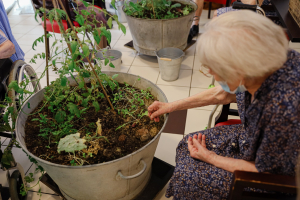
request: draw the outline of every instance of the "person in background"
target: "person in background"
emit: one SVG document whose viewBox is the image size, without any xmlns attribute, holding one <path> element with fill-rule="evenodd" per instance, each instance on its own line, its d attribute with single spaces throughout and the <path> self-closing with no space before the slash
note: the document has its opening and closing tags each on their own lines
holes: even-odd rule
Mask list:
<svg viewBox="0 0 300 200">
<path fill-rule="evenodd" d="M 199 57 L 198 63 L 202 63 L 202 72 L 207 75 L 211 74 L 220 85 L 184 99 L 169 103 L 165 103 L 156 101 L 148 107 L 150 120 L 159 121 L 158 116 L 175 111 L 210 105 L 222 104 L 237 103 L 242 124 L 220 126 L 192 133 L 184 137 L 176 149 L 176 166 L 166 192 L 167 197 L 173 196 L 174 200 L 184 199 L 193 200 L 227 199 L 229 193 L 234 171 L 238 170 L 295 176 L 295 169 L 300 147 L 300 53 L 288 48 L 288 41 L 282 28 L 274 23 L 269 19 L 252 11 L 243 10 L 243 11 L 228 12 L 212 20 L 206 25 L 205 30 L 198 39 L 197 50 Z"/>
<path fill-rule="evenodd" d="M 188 43 L 190 43 L 192 41 L 193 37 L 197 36 L 199 33 L 199 23 L 203 8 L 204 2 L 204 0 L 194 0 L 194 1 L 197 5 L 198 7 L 195 13 L 194 19 L 188 36 Z"/>
<path fill-rule="evenodd" d="M 13 62 L 17 60 L 24 60 L 24 53 L 18 44 L 13 35 L 11 29 L 7 15 L 2 0 L 0 0 L 0 59 L 10 58 Z"/>
</svg>

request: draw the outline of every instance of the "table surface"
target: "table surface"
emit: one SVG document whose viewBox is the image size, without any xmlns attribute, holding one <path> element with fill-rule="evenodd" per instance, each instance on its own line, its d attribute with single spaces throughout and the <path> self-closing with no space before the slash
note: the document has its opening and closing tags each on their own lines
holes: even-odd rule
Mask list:
<svg viewBox="0 0 300 200">
<path fill-rule="evenodd" d="M 276 11 L 284 27 L 285 28 L 287 29 L 287 33 L 289 37 L 292 42 L 300 42 L 300 28 L 291 15 L 288 10 L 289 8 L 289 1 L 291 0 L 271 0 L 272 4 Z"/>
</svg>

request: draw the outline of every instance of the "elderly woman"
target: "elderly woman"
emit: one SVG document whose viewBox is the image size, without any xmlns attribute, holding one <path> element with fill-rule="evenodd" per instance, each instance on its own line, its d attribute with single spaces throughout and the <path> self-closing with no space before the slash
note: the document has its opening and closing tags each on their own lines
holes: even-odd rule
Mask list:
<svg viewBox="0 0 300 200">
<path fill-rule="evenodd" d="M 189 134 L 179 143 L 176 153 L 176 167 L 165 196 L 177 199 L 195 200 L 200 199 L 224 199 L 228 197 L 234 170 L 241 170 L 253 172 L 263 172 L 288 175 L 294 175 L 300 142 L 300 54 L 288 48 L 288 42 L 281 27 L 275 24 L 270 20 L 251 11 L 237 11 L 227 13 L 213 20 L 206 26 L 206 30 L 201 36 L 197 45 L 200 61 L 221 85 L 185 99 L 170 103 L 154 102 L 148 109 L 150 118 L 159 121 L 158 116 L 170 112 L 215 104 L 225 104 L 237 102 L 242 124 L 217 127 Z"/>
</svg>

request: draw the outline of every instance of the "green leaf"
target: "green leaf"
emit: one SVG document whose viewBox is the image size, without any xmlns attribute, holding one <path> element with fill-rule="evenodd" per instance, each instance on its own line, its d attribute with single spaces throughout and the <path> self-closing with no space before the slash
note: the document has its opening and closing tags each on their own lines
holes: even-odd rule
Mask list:
<svg viewBox="0 0 300 200">
<path fill-rule="evenodd" d="M 84 88 L 84 81 L 80 81 L 79 84 L 79 88 L 81 88 L 79 89 Z"/>
<path fill-rule="evenodd" d="M 74 133 L 76 134 L 72 134 L 60 139 L 58 146 L 58 153 L 62 152 L 60 151 L 71 152 L 79 151 L 86 148 L 88 147 L 84 144 L 87 141 L 84 139 L 80 138 L 80 133 Z"/>
<path fill-rule="evenodd" d="M 23 89 L 19 87 L 17 81 L 13 81 L 9 84 L 8 88 L 10 88 L 11 90 L 11 88 L 15 90 L 17 93 L 21 93 L 22 94 L 23 93 Z"/>
<path fill-rule="evenodd" d="M 109 59 L 107 58 L 105 58 L 105 66 L 109 63 Z"/>
<path fill-rule="evenodd" d="M 28 108 L 30 109 L 30 103 L 27 103 Z"/>
<path fill-rule="evenodd" d="M 11 168 L 12 167 L 11 164 L 12 163 L 14 162 L 14 158 L 13 158 L 11 150 L 7 150 L 9 149 L 5 150 L 2 156 L 1 161 L 1 166 L 7 169 Z"/>
<path fill-rule="evenodd" d="M 61 80 L 61 86 L 66 86 L 67 80 L 69 80 L 65 77 L 62 77 Z"/>
<path fill-rule="evenodd" d="M 175 3 L 175 4 L 170 7 L 172 8 L 181 7 L 181 4 L 179 3 Z"/>
<path fill-rule="evenodd" d="M 3 123 L 5 124 L 0 124 L 0 132 L 11 132 L 12 130 L 9 124 L 7 123 Z"/>
<path fill-rule="evenodd" d="M 115 68 L 115 66 L 111 63 L 108 65 L 113 68 Z"/>
<path fill-rule="evenodd" d="M 115 6 L 115 0 L 112 0 L 111 3 L 111 4 L 113 7 L 113 8 L 117 10 L 117 8 Z"/>
<path fill-rule="evenodd" d="M 69 110 L 71 113 L 72 114 L 76 115 L 79 119 L 80 116 L 80 112 L 77 106 L 78 105 L 72 104 L 74 103 L 69 102 L 67 106 L 68 106 Z"/>
<path fill-rule="evenodd" d="M 84 24 L 85 20 L 83 16 L 81 15 L 76 15 L 76 19 L 75 19 L 82 27 Z"/>
<path fill-rule="evenodd" d="M 77 43 L 77 41 L 73 41 L 72 40 L 71 45 L 72 54 L 74 54 L 77 48 L 78 41 Z"/>
<path fill-rule="evenodd" d="M 97 29 L 94 29 L 93 34 L 93 36 L 97 44 L 99 44 L 101 40 L 98 32 Z"/>
<path fill-rule="evenodd" d="M 89 98 L 87 98 L 82 101 L 82 106 L 87 107 L 88 105 Z"/>
<path fill-rule="evenodd" d="M 99 103 L 97 101 L 93 101 L 93 103 L 92 103 L 95 108 L 95 109 L 97 113 L 100 109 Z"/>
<path fill-rule="evenodd" d="M 89 47 L 85 44 L 83 44 L 82 48 L 84 56 L 87 57 L 89 56 L 90 52 Z"/>
<path fill-rule="evenodd" d="M 69 70 L 73 72 L 75 67 L 75 62 L 73 60 L 70 64 L 69 62 Z"/>
<path fill-rule="evenodd" d="M 82 77 L 87 78 L 89 78 L 91 76 L 89 72 L 88 71 L 84 71 L 83 73 L 82 71 Z"/>
<path fill-rule="evenodd" d="M 92 14 L 90 13 L 89 12 L 85 10 L 81 10 L 81 13 L 86 16 Z M 87 7 L 87 6 L 86 5 L 86 7 Z"/>
<path fill-rule="evenodd" d="M 118 77 L 118 74 L 114 74 L 112 77 L 112 79 L 114 79 Z"/>
<path fill-rule="evenodd" d="M 107 21 L 107 26 L 108 24 L 109 28 L 112 28 L 112 17 L 110 17 Z"/>
<path fill-rule="evenodd" d="M 126 34 L 126 28 L 123 24 L 119 23 L 118 26 L 119 24 L 119 28 L 121 28 L 121 29 L 125 36 Z"/>
<path fill-rule="evenodd" d="M 80 1 L 85 5 L 83 6 L 88 7 L 89 5 L 86 1 L 82 0 Z"/>
<path fill-rule="evenodd" d="M 56 113 L 55 118 L 55 119 L 58 123 L 62 123 L 64 120 L 66 116 L 66 112 L 62 110 L 60 110 Z"/>
</svg>

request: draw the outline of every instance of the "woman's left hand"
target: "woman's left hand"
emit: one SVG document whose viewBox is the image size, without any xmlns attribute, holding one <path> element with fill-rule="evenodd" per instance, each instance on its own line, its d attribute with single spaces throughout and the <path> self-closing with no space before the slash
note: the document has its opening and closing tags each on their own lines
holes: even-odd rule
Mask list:
<svg viewBox="0 0 300 200">
<path fill-rule="evenodd" d="M 190 156 L 196 159 L 198 159 L 208 163 L 210 163 L 210 161 L 215 153 L 211 151 L 210 151 L 206 148 L 205 139 L 205 135 L 203 135 L 200 133 L 199 132 L 198 137 L 196 133 L 193 137 L 194 138 L 190 137 L 188 139 L 188 148 L 190 152 Z"/>
</svg>

